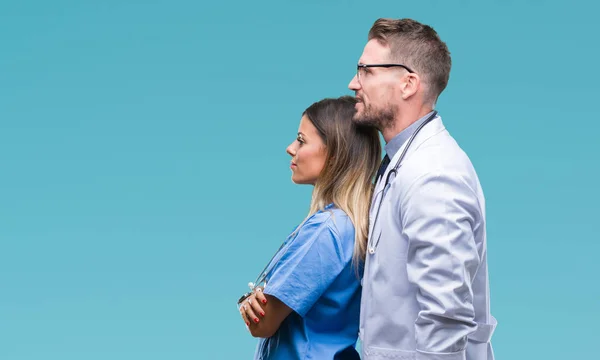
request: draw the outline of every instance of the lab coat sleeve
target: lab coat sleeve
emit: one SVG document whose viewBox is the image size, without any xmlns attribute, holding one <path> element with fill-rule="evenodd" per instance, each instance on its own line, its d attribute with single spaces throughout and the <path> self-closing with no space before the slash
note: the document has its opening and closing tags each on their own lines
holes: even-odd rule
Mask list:
<svg viewBox="0 0 600 360">
<path fill-rule="evenodd" d="M 479 209 L 477 196 L 468 186 L 460 174 L 445 174 L 441 172 L 433 172 L 421 176 L 410 186 L 401 200 L 401 215 L 404 237 L 408 239 L 407 266 L 408 279 L 417 289 L 417 299 L 420 309 L 414 325 L 417 351 L 416 360 L 464 360 L 468 335 L 476 330 L 474 319 L 473 294 L 471 284 L 480 263 L 473 231 L 474 222 L 478 215 Z"/>
</svg>

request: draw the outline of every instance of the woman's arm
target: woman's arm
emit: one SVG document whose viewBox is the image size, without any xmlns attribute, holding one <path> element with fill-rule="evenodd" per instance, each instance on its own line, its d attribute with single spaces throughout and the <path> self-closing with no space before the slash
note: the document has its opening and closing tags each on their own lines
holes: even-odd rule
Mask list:
<svg viewBox="0 0 600 360">
<path fill-rule="evenodd" d="M 278 330 L 282 322 L 292 311 L 304 317 L 352 259 L 353 246 L 342 246 L 339 237 L 339 230 L 331 218 L 332 214 L 327 212 L 316 214 L 307 220 L 298 231 L 296 238 L 290 244 L 272 270 L 268 288 L 264 290 L 257 288 L 253 294 L 242 302 L 240 310 L 242 316 L 253 336 L 258 337 L 270 337 Z M 352 225 L 349 220 L 345 224 L 349 229 Z"/>
<path fill-rule="evenodd" d="M 288 306 L 275 297 L 267 294 L 263 293 L 261 288 L 257 288 L 255 292 L 242 302 L 240 309 L 242 317 L 251 332 L 252 336 L 256 337 L 267 338 L 273 336 L 283 321 L 292 311 Z"/>
</svg>

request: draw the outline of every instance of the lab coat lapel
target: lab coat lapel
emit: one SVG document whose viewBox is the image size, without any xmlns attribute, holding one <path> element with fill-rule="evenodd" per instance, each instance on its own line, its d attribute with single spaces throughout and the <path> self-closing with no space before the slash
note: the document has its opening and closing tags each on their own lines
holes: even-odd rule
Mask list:
<svg viewBox="0 0 600 360">
<path fill-rule="evenodd" d="M 381 217 L 381 213 L 378 214 L 378 210 L 382 201 L 389 201 L 387 192 L 386 185 L 386 180 L 391 170 L 395 167 L 399 160 L 402 153 L 408 144 L 408 140 L 399 149 L 391 160 L 386 170 L 383 175 L 376 184 L 374 194 L 371 202 L 369 228 L 369 238 L 375 239 L 380 236 L 382 224 L 380 220 L 376 222 L 376 217 Z M 423 127 L 415 137 L 405 156 L 402 160 L 403 162 L 427 139 L 445 129 L 439 115 L 438 115 L 428 124 Z M 397 174 L 393 174 L 390 177 L 389 185 L 393 182 Z M 400 163 L 397 171 L 399 172 L 402 164 Z M 377 229 L 374 228 L 375 224 L 377 225 Z"/>
<path fill-rule="evenodd" d="M 376 223 L 378 229 L 382 229 L 380 221 L 376 222 L 376 218 L 381 217 L 381 213 L 377 210 L 380 208 L 380 203 L 387 200 L 385 196 L 386 194 L 386 180 L 390 172 L 394 167 L 398 161 L 400 157 L 402 151 L 406 145 L 406 142 L 394 156 L 391 160 L 387 168 L 377 183 L 371 204 L 370 214 L 369 229 L 369 238 L 375 238 L 379 235 L 374 234 L 374 231 L 377 231 L 374 227 Z M 390 175 L 390 182 L 394 180 L 395 175 Z M 378 230 L 379 234 L 382 231 Z"/>
</svg>

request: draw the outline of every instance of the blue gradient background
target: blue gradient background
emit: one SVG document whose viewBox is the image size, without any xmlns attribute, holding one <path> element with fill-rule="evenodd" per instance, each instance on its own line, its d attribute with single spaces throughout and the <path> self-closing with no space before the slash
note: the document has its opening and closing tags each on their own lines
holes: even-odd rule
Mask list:
<svg viewBox="0 0 600 360">
<path fill-rule="evenodd" d="M 411 17 L 434 26 L 451 50 L 454 64 L 449 85 L 438 105 L 447 127 L 471 157 L 479 173 L 487 197 L 489 256 L 493 313 L 500 322 L 493 339 L 497 359 L 591 359 L 597 356 L 600 291 L 598 286 L 600 238 L 598 229 L 599 123 L 595 107 L 599 97 L 597 6 L 593 1 L 350 1 L 228 1 L 204 3 L 196 1 L 1 1 L 0 7 L 0 360 L 251 359 L 256 341 L 247 333 L 233 305 L 290 230 L 307 214 L 311 188 L 291 184 L 285 147 L 294 137 L 302 110 L 317 99 L 351 93 L 347 89 L 371 25 L 377 17 Z"/>
</svg>

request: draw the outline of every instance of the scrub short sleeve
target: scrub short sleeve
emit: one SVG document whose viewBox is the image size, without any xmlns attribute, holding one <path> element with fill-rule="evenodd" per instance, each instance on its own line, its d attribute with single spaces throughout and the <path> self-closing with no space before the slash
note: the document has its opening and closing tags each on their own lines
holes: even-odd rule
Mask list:
<svg viewBox="0 0 600 360">
<path fill-rule="evenodd" d="M 339 236 L 333 227 L 333 221 L 329 214 L 321 213 L 310 219 L 300 228 L 297 236 L 291 243 L 279 261 L 274 267 L 264 292 L 277 298 L 301 316 L 304 317 L 311 308 L 329 287 L 351 259 L 346 259 L 340 244 Z"/>
</svg>

